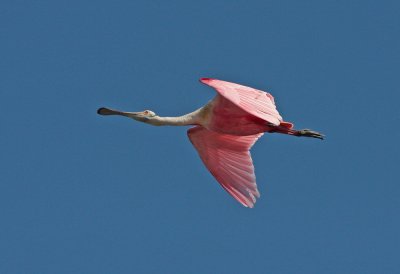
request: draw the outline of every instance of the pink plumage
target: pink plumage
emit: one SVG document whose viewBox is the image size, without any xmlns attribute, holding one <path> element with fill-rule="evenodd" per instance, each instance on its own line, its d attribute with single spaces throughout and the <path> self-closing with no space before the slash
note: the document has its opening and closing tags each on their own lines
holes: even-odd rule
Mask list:
<svg viewBox="0 0 400 274">
<path fill-rule="evenodd" d="M 215 98 L 201 108 L 191 113 L 177 117 L 161 117 L 149 110 L 138 112 L 125 112 L 103 108 L 98 109 L 98 113 L 102 115 L 120 115 L 135 119 L 135 120 L 157 126 L 164 125 L 179 126 L 196 125 L 188 130 L 188 136 L 206 167 L 225 190 L 244 206 L 252 208 L 260 196 L 257 186 L 253 163 L 250 152 L 251 147 L 265 132 L 317 138 L 323 139 L 323 135 L 317 132 L 306 129 L 302 130 L 294 130 L 292 123 L 284 121 L 277 110 L 273 96 L 263 91 L 234 83 L 208 78 L 200 78 L 201 82 L 214 88 L 217 92 Z"/>
<path fill-rule="evenodd" d="M 268 124 L 278 125 L 282 122 L 282 118 L 276 108 L 273 96 L 268 93 L 249 87 L 229 82 L 208 78 L 202 78 L 200 81 L 212 87 L 217 91 L 217 95 L 210 104 L 210 116 L 204 128 L 199 126 L 189 129 L 188 134 L 190 140 L 198 152 L 200 157 L 207 168 L 224 189 L 243 205 L 251 208 L 260 196 L 257 186 L 253 163 L 251 158 L 250 149 L 257 140 L 262 136 L 264 132 L 269 130 Z"/>
<path fill-rule="evenodd" d="M 279 125 L 282 119 L 276 108 L 273 96 L 266 92 L 249 87 L 225 81 L 215 79 L 207 78 L 203 78 L 199 81 L 212 87 L 224 98 L 237 106 L 249 114 L 259 118 L 272 124 Z"/>
<path fill-rule="evenodd" d="M 249 150 L 263 133 L 246 136 L 239 136 L 216 133 L 200 126 L 196 126 L 188 130 L 188 137 L 198 152 L 200 157 L 207 168 L 224 189 L 243 205 L 247 207 L 253 207 L 256 200 L 260 195 L 256 185 L 256 181 L 252 159 Z"/>
</svg>

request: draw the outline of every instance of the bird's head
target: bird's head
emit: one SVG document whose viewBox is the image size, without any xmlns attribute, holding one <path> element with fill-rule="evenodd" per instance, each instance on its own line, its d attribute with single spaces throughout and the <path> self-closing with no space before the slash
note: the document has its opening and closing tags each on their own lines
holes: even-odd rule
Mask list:
<svg viewBox="0 0 400 274">
<path fill-rule="evenodd" d="M 102 107 L 97 110 L 97 113 L 101 115 L 119 115 L 128 117 L 138 121 L 147 123 L 151 121 L 152 119 L 153 118 L 157 116 L 156 113 L 150 110 L 146 110 L 139 112 L 125 112 Z"/>
<path fill-rule="evenodd" d="M 154 111 L 148 110 L 143 110 L 145 111 L 137 112 L 126 112 L 126 116 L 138 121 L 143 122 L 149 122 L 153 117 L 157 116 Z"/>
</svg>

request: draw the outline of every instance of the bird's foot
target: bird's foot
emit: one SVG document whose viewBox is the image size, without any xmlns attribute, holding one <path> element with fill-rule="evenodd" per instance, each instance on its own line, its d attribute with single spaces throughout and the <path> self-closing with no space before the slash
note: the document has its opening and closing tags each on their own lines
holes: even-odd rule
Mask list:
<svg viewBox="0 0 400 274">
<path fill-rule="evenodd" d="M 317 138 L 323 140 L 325 136 L 325 135 L 322 134 L 318 132 L 308 129 L 302 129 L 304 130 L 299 130 L 297 136 L 302 137 L 308 137 Z"/>
</svg>

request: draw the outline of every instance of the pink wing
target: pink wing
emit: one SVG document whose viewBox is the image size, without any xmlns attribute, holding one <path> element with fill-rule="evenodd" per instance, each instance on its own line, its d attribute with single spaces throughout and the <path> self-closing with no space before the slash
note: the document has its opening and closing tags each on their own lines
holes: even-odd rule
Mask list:
<svg viewBox="0 0 400 274">
<path fill-rule="evenodd" d="M 276 125 L 279 125 L 282 119 L 276 108 L 273 96 L 270 94 L 253 88 L 233 83 L 210 78 L 202 78 L 199 80 L 203 83 L 215 88 L 218 93 L 219 94 L 239 107 L 249 113 L 259 118 Z"/>
<path fill-rule="evenodd" d="M 260 197 L 257 187 L 252 159 L 249 150 L 253 145 L 264 133 L 246 136 L 237 136 L 221 134 L 209 130 L 199 125 L 188 130 L 188 137 L 198 152 L 200 157 L 207 168 L 225 190 L 244 206 L 252 208 L 256 201 L 256 197 Z"/>
</svg>

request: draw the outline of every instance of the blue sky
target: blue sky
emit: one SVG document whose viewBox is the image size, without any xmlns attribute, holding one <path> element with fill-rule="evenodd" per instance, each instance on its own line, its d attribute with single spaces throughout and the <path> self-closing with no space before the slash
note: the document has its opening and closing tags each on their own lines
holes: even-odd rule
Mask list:
<svg viewBox="0 0 400 274">
<path fill-rule="evenodd" d="M 0 100 L 2 108 L 0 138 L 0 273 L 395 273 L 399 273 L 400 187 L 397 173 L 399 166 L 399 124 L 400 4 L 395 1 L 13 1 L 4 0 L 0 5 Z M 101 117 L 96 114 L 97 107 L 106 106 L 133 111 L 152 109 L 161 115 L 172 116 L 189 112 L 201 106 L 214 96 L 214 91 L 198 82 L 199 77 L 212 77 L 252 86 L 272 93 L 285 120 L 294 122 L 297 128 L 312 128 L 328 135 L 325 141 L 270 134 L 258 141 L 252 151 L 261 198 L 254 209 L 246 209 L 232 199 L 216 182 L 202 164 L 186 135 L 186 128 L 153 127 L 118 117 Z"/>
</svg>

